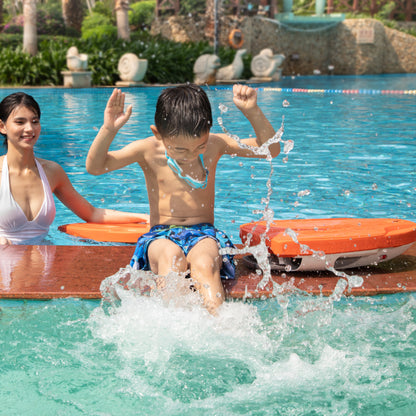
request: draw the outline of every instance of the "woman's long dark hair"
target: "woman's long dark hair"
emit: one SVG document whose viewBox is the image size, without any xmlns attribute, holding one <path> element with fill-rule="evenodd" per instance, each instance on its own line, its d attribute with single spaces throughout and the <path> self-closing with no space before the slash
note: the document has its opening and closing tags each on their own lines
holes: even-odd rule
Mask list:
<svg viewBox="0 0 416 416">
<path fill-rule="evenodd" d="M 39 106 L 35 99 L 31 96 L 25 93 L 21 92 L 17 92 L 9 95 L 3 99 L 0 103 L 0 120 L 5 124 L 10 115 L 17 107 L 22 106 L 26 107 L 30 109 L 34 112 L 40 120 L 41 115 L 41 111 Z M 7 150 L 7 137 L 5 134 L 1 133 L 5 137 L 4 144 Z"/>
</svg>

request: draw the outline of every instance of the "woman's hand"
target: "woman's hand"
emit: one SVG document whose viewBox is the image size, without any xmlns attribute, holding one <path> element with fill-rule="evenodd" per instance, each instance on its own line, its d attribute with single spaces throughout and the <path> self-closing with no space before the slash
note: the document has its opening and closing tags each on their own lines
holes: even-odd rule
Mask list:
<svg viewBox="0 0 416 416">
<path fill-rule="evenodd" d="M 104 127 L 110 130 L 114 131 L 118 131 L 129 119 L 131 115 L 132 111 L 132 105 L 129 105 L 124 113 L 125 95 L 122 91 L 118 89 L 114 89 L 112 94 L 108 100 L 106 108 L 104 112 Z"/>
</svg>

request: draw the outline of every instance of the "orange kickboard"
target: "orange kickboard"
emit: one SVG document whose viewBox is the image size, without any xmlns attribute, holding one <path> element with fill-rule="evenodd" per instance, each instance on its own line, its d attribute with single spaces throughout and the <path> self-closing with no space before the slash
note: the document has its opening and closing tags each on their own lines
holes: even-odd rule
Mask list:
<svg viewBox="0 0 416 416">
<path fill-rule="evenodd" d="M 91 223 L 73 223 L 71 224 L 62 225 L 57 228 L 61 231 L 74 236 L 97 241 L 104 242 L 115 242 L 136 243 L 139 237 L 150 230 L 150 227 L 148 223 L 103 224 Z"/>
<path fill-rule="evenodd" d="M 46 299 L 72 297 L 90 299 L 101 299 L 99 288 L 102 280 L 129 264 L 134 248 L 130 246 L 24 246 L 15 245 L 0 248 L 0 298 L 35 299 Z M 348 274 L 359 274 L 365 281 L 361 287 L 352 289 L 347 295 L 370 295 L 416 291 L 416 243 L 403 254 L 390 261 L 375 266 L 343 271 Z M 274 272 L 271 278 L 280 285 L 288 285 L 287 291 L 297 289 L 315 294 L 331 295 L 339 278 L 328 272 L 288 272 L 284 273 Z M 239 258 L 236 279 L 223 282 L 228 298 L 236 298 L 273 296 L 271 282 L 263 289 L 256 289 L 261 277 L 253 270 L 247 268 L 243 261 Z"/>
<path fill-rule="evenodd" d="M 273 221 L 270 228 L 267 232 L 266 244 L 274 254 L 283 257 L 291 257 L 314 254 L 311 250 L 324 252 L 325 254 L 344 253 L 403 246 L 416 242 L 416 223 L 407 220 L 386 218 L 332 218 L 328 219 L 313 219 L 281 220 Z M 244 224 L 240 226 L 240 237 L 244 243 L 250 236 L 250 245 L 257 245 L 260 241 L 260 236 L 266 232 L 266 225 L 264 221 Z M 296 234 L 297 244 L 285 230 L 292 229 Z M 310 248 L 303 251 L 300 244 L 305 245 Z"/>
</svg>

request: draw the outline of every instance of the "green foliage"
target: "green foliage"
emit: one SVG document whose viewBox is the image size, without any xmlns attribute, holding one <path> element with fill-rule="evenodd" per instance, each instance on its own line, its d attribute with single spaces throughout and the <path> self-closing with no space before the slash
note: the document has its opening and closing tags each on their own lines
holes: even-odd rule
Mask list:
<svg viewBox="0 0 416 416">
<path fill-rule="evenodd" d="M 129 24 L 137 28 L 141 28 L 150 27 L 155 17 L 155 13 L 156 1 L 154 0 L 144 0 L 131 4 L 130 9 L 128 13 L 129 19 Z"/>
<path fill-rule="evenodd" d="M 65 26 L 61 10 L 53 7 L 47 8 L 43 5 L 37 9 L 37 31 L 38 35 L 58 35 L 77 36 L 78 34 L 73 29 L 67 28 Z M 4 26 L 3 33 L 12 34 L 23 34 L 24 17 L 21 13 L 8 21 Z"/>
<path fill-rule="evenodd" d="M 23 15 L 20 14 L 10 19 L 4 26 L 2 31 L 3 33 L 12 34 L 22 34 L 23 32 L 23 26 L 24 22 Z"/>
<path fill-rule="evenodd" d="M 44 40 L 39 44 L 39 52 L 35 57 L 23 52 L 21 45 L 16 48 L 0 48 L 0 67 L 3 69 L 0 72 L 0 84 L 7 85 L 57 85 L 62 84 L 60 71 L 64 67 L 66 60 L 66 48 L 56 42 Z"/>
<path fill-rule="evenodd" d="M 95 38 L 99 39 L 105 37 L 109 37 L 113 36 L 117 34 L 117 30 L 112 21 L 111 18 L 103 14 L 96 12 L 94 12 L 84 18 L 82 25 L 82 38 L 84 39 Z"/>
<path fill-rule="evenodd" d="M 315 12 L 315 1 L 307 0 L 294 0 L 292 9 L 294 14 L 301 15 L 311 14 Z"/>
<path fill-rule="evenodd" d="M 104 37 L 110 37 L 116 34 L 117 34 L 117 28 L 113 25 L 108 24 L 104 25 L 89 29 L 86 30 L 82 30 L 82 38 L 85 39 L 92 38 L 96 38 L 100 39 Z"/>
<path fill-rule="evenodd" d="M 61 12 L 55 9 L 48 10 L 43 8 L 38 8 L 37 13 L 37 32 L 39 36 L 39 34 L 52 35 L 66 35 L 66 30 L 63 18 Z"/>
<path fill-rule="evenodd" d="M 0 50 L 3 48 L 8 47 L 15 48 L 22 43 L 22 34 L 5 34 L 3 33 L 0 37 Z"/>
<path fill-rule="evenodd" d="M 70 46 L 76 46 L 80 52 L 88 54 L 88 68 L 92 73 L 92 84 L 96 86 L 105 85 L 114 85 L 119 79 L 118 68 L 118 61 L 123 54 L 128 52 L 136 54 L 140 58 L 148 60 L 148 69 L 144 79 L 145 83 L 179 83 L 192 82 L 194 77 L 193 70 L 194 63 L 199 56 L 206 53 L 213 53 L 212 48 L 206 41 L 194 43 L 177 43 L 158 36 L 151 36 L 146 30 L 132 33 L 132 40 L 128 42 L 117 38 L 116 34 L 109 36 L 92 36 L 85 39 L 40 36 L 39 53 L 33 57 L 22 52 L 22 36 L 19 40 L 16 35 L 12 35 L 11 40 L 5 42 L 4 34 L 0 40 L 0 85 L 64 85 L 61 71 L 66 69 L 66 52 Z M 229 48 L 220 48 L 218 53 L 223 66 L 229 64 L 234 59 L 235 51 Z M 249 66 L 250 58 L 247 54 L 244 58 L 245 70 L 243 76 L 248 78 L 250 74 Z"/>
<path fill-rule="evenodd" d="M 94 29 L 101 26 L 106 25 L 112 24 L 111 19 L 108 17 L 100 13 L 93 12 L 85 17 L 82 24 L 82 33 L 86 30 Z"/>
<path fill-rule="evenodd" d="M 108 17 L 111 21 L 113 17 L 112 12 L 112 8 L 100 1 L 98 1 L 93 8 L 92 11 L 95 15 L 95 13 L 103 15 L 107 17 Z"/>
<path fill-rule="evenodd" d="M 396 5 L 394 1 L 390 1 L 383 6 L 375 16 L 378 19 L 382 20 L 386 20 L 390 18 L 390 16 L 396 7 Z"/>
<path fill-rule="evenodd" d="M 180 15 L 199 14 L 204 14 L 206 9 L 206 1 L 204 0 L 181 0 L 180 3 Z"/>
</svg>

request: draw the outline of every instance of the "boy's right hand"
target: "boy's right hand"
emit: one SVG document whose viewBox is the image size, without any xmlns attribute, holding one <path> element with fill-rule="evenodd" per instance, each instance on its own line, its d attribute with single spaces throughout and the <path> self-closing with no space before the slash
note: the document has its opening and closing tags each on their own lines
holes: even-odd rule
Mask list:
<svg viewBox="0 0 416 416">
<path fill-rule="evenodd" d="M 104 113 L 104 127 L 110 130 L 114 131 L 118 131 L 129 119 L 131 115 L 132 111 L 132 105 L 129 105 L 124 113 L 125 94 L 119 89 L 114 89 L 107 103 Z"/>
</svg>

